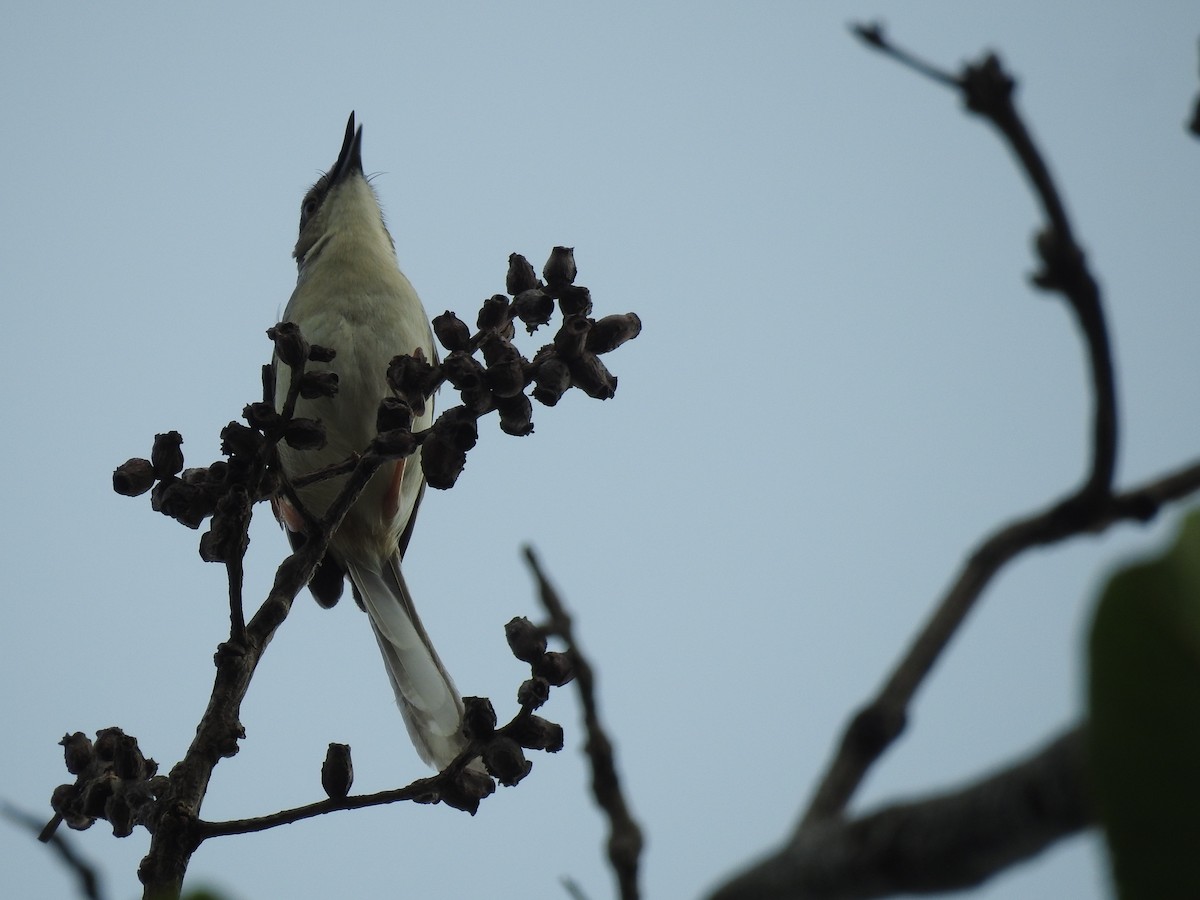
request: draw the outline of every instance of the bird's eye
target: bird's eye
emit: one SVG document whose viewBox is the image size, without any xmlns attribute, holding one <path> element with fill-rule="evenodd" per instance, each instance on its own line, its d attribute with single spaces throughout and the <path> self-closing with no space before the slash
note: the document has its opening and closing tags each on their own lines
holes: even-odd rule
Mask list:
<svg viewBox="0 0 1200 900">
<path fill-rule="evenodd" d="M 310 197 L 305 200 L 302 206 L 301 221 L 301 229 L 304 225 L 319 209 L 319 200 L 315 197 Z"/>
</svg>

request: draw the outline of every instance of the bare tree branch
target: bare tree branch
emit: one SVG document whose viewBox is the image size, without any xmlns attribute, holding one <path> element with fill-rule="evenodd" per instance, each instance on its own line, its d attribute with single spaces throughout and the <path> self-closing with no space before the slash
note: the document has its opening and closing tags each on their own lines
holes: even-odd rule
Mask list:
<svg viewBox="0 0 1200 900">
<path fill-rule="evenodd" d="M 1082 727 L 1067 730 L 1033 755 L 1004 770 L 955 791 L 909 803 L 896 804 L 851 820 L 833 816 L 799 831 L 786 845 L 718 889 L 709 900 L 862 900 L 899 894 L 960 890 L 977 886 L 995 873 L 1036 854 L 1058 840 L 1090 825 L 1095 820 L 1085 779 L 1085 744 Z"/>
<path fill-rule="evenodd" d="M 815 792 L 800 827 L 843 812 L 870 767 L 905 728 L 908 704 L 995 573 L 1020 552 L 1090 530 L 1128 508 L 1128 503 L 1118 505 L 1111 494 L 1117 439 L 1116 393 L 1111 353 L 1098 287 L 1075 240 L 1066 211 L 1047 168 L 1012 102 L 1015 83 L 992 53 L 979 64 L 967 66 L 961 76 L 951 76 L 893 46 L 878 25 L 856 27 L 855 31 L 866 43 L 941 83 L 960 88 L 969 110 L 985 117 L 1000 131 L 1019 160 L 1044 209 L 1048 223 L 1036 240 L 1043 268 L 1032 279 L 1041 288 L 1061 292 L 1078 319 L 1088 352 L 1095 401 L 1091 468 L 1081 488 L 1044 511 L 1011 524 L 988 538 L 974 553 L 877 696 L 850 721 L 837 754 Z"/>
<path fill-rule="evenodd" d="M 78 883 L 80 894 L 89 900 L 104 900 L 106 895 L 101 886 L 99 877 L 94 866 L 79 854 L 71 841 L 61 834 L 52 834 L 44 841 L 56 852 L 66 868 L 74 875 Z M 41 820 L 32 814 L 22 810 L 5 801 L 0 801 L 0 814 L 14 823 L 37 835 L 42 828 Z"/>
<path fill-rule="evenodd" d="M 585 727 L 587 732 L 586 751 L 592 771 L 592 789 L 597 802 L 608 818 L 610 830 L 607 846 L 607 854 L 618 883 L 619 895 L 623 900 L 636 900 L 639 896 L 638 871 L 643 839 L 640 827 L 634 818 L 623 795 L 616 767 L 614 748 L 601 723 L 596 702 L 594 673 L 573 635 L 571 619 L 557 592 L 542 571 L 532 548 L 526 546 L 524 554 L 539 586 L 541 600 L 549 615 L 549 629 L 565 642 L 584 710 Z"/>
</svg>

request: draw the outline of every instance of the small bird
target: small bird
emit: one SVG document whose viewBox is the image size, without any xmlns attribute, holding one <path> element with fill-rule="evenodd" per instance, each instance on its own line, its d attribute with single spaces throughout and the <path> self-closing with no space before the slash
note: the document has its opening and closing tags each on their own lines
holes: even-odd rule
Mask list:
<svg viewBox="0 0 1200 900">
<path fill-rule="evenodd" d="M 335 349 L 336 357 L 329 363 L 309 363 L 308 371 L 333 371 L 339 379 L 337 396 L 297 401 L 296 415 L 322 420 L 328 441 L 321 450 L 297 451 L 280 442 L 279 453 L 285 478 L 295 479 L 363 451 L 375 436 L 377 410 L 382 399 L 392 393 L 385 378 L 391 358 L 408 353 L 433 362 L 435 351 L 428 318 L 415 290 L 399 268 L 393 242 L 373 189 L 364 174 L 361 156 L 362 131 L 351 112 L 338 160 L 303 197 L 295 254 L 299 279 L 282 318 L 297 325 L 308 342 Z M 462 731 L 463 703 L 418 617 L 400 567 L 425 485 L 418 453 L 380 468 L 342 521 L 308 587 L 323 606 L 336 604 L 348 574 L 355 598 L 368 615 L 409 734 L 422 760 L 441 770 L 466 746 Z M 345 477 L 321 481 L 298 490 L 299 500 L 311 516 L 323 515 L 342 487 Z M 304 518 L 282 497 L 275 501 L 276 513 L 296 547 L 304 542 Z M 276 358 L 276 409 L 282 409 L 291 371 Z M 432 399 L 413 421 L 413 431 L 429 426 L 433 414 Z"/>
</svg>

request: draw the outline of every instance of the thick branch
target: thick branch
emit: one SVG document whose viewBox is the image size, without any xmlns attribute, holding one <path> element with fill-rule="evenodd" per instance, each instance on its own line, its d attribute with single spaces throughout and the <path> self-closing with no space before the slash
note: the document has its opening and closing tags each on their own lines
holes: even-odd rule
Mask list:
<svg viewBox="0 0 1200 900">
<path fill-rule="evenodd" d="M 903 729 L 912 697 L 988 583 L 1003 564 L 1026 550 L 1080 534 L 1100 532 L 1120 520 L 1148 521 L 1163 505 L 1200 490 L 1200 461 L 1114 497 L 1097 508 L 1058 506 L 1006 526 L 987 538 L 975 551 L 877 695 L 850 721 L 837 753 L 818 788 L 800 826 L 841 813 L 868 770 Z"/>
<path fill-rule="evenodd" d="M 796 834 L 787 845 L 715 891 L 710 900 L 863 900 L 891 895 L 959 890 L 973 887 L 1017 862 L 1032 857 L 1056 841 L 1084 829 L 1094 821 L 1085 778 L 1084 739 L 1081 727 L 1068 730 L 1035 754 L 1005 770 L 953 792 L 910 803 L 897 804 L 849 821 L 839 817 L 824 820 Z"/>
<path fill-rule="evenodd" d="M 147 900 L 178 897 L 189 860 L 204 836 L 197 828 L 199 811 L 213 771 L 220 759 L 237 753 L 237 742 L 244 734 L 238 717 L 254 671 L 274 634 L 290 612 L 292 602 L 311 577 L 327 548 L 329 538 L 383 460 L 369 453 L 362 458 L 322 522 L 322 528 L 279 566 L 270 594 L 246 627 L 246 639 L 242 645 L 225 644 L 216 655 L 217 670 L 210 701 L 184 758 L 171 769 L 168 791 L 159 800 L 160 816 L 154 827 L 150 850 L 138 869 Z"/>
</svg>

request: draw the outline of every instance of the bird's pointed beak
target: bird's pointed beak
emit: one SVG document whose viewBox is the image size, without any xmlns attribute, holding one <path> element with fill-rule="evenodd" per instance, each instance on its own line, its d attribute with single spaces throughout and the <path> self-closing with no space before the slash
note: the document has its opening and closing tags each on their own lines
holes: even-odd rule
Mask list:
<svg viewBox="0 0 1200 900">
<path fill-rule="evenodd" d="M 361 156 L 362 127 L 355 128 L 355 114 L 352 110 L 348 120 L 343 144 L 336 162 L 329 172 L 328 177 L 330 185 L 337 184 L 350 175 L 363 172 Z"/>
</svg>

